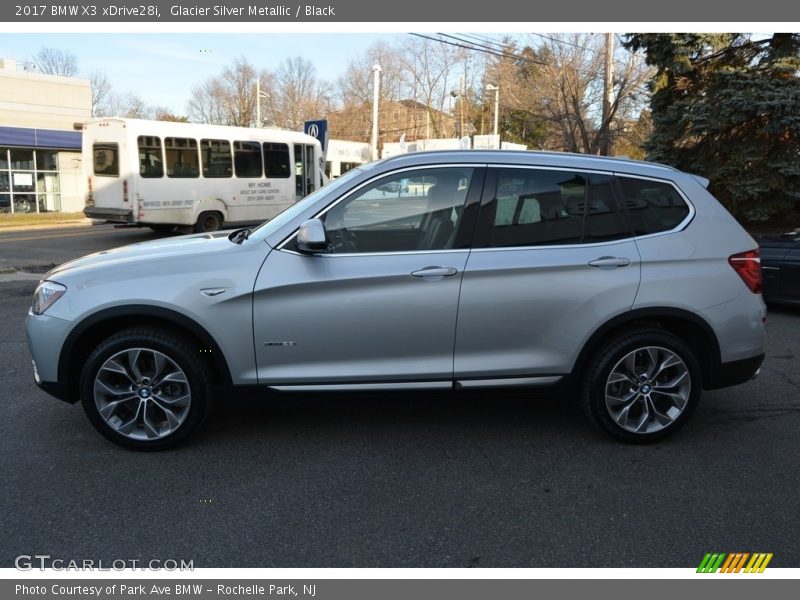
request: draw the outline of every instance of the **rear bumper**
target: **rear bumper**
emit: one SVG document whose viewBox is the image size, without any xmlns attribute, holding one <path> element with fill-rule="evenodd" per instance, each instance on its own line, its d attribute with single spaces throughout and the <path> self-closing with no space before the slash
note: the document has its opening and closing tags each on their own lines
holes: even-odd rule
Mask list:
<svg viewBox="0 0 800 600">
<path fill-rule="evenodd" d="M 764 353 L 753 357 L 725 363 L 720 363 L 711 375 L 704 383 L 704 388 L 709 390 L 722 388 L 742 384 L 752 379 L 756 376 L 765 357 Z"/>
<path fill-rule="evenodd" d="M 130 209 L 120 209 L 105 207 L 86 207 L 83 211 L 87 218 L 123 223 L 133 223 L 134 221 L 133 211 Z"/>
</svg>

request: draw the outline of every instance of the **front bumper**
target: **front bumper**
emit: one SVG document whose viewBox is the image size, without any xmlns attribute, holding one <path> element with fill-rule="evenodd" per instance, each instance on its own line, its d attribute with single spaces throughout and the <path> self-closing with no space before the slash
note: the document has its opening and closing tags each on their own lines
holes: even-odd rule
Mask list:
<svg viewBox="0 0 800 600">
<path fill-rule="evenodd" d="M 34 378 L 38 386 L 47 393 L 63 401 L 74 403 L 78 398 L 70 398 L 69 390 L 66 382 L 59 381 L 58 374 L 58 369 L 61 350 L 68 334 L 72 330 L 73 322 L 46 315 L 35 315 L 29 312 L 26 322 L 26 332 L 29 351 L 33 360 Z"/>
</svg>

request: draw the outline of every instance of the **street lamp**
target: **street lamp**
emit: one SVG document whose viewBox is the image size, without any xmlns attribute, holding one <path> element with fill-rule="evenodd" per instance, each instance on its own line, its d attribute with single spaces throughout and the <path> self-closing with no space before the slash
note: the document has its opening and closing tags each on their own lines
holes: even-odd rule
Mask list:
<svg viewBox="0 0 800 600">
<path fill-rule="evenodd" d="M 261 91 L 260 84 L 260 78 L 257 78 L 256 83 L 256 88 L 257 104 L 256 127 L 260 128 L 262 126 L 261 111 L 261 99 L 262 97 L 267 99 L 271 98 L 269 94 Z"/>
<path fill-rule="evenodd" d="M 494 135 L 497 136 L 498 134 L 499 112 L 499 86 L 492 84 L 488 84 L 485 89 L 488 91 L 494 91 L 495 93 L 494 121 Z"/>
</svg>

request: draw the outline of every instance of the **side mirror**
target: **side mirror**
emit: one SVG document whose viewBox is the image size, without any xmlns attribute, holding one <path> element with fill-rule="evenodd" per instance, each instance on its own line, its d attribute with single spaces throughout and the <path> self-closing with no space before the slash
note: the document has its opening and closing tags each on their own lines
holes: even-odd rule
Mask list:
<svg viewBox="0 0 800 600">
<path fill-rule="evenodd" d="M 307 253 L 314 253 L 326 251 L 328 247 L 327 234 L 322 220 L 315 218 L 303 222 L 298 231 L 297 238 L 297 249 L 302 252 Z"/>
</svg>

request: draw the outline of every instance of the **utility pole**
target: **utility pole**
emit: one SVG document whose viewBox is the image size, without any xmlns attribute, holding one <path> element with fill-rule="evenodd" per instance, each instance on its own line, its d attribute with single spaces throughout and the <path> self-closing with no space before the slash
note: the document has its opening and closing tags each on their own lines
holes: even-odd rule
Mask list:
<svg viewBox="0 0 800 600">
<path fill-rule="evenodd" d="M 601 155 L 611 156 L 613 151 L 612 143 L 611 122 L 611 109 L 613 102 L 613 93 L 614 35 L 613 33 L 605 33 L 605 40 L 604 90 L 603 99 L 602 124 L 604 128 L 604 133 L 600 150 Z"/>
<path fill-rule="evenodd" d="M 495 95 L 494 112 L 494 135 L 497 136 L 499 127 L 499 85 L 489 84 L 484 88 L 488 91 L 494 91 Z"/>
<path fill-rule="evenodd" d="M 460 77 L 460 90 L 459 92 L 460 96 L 459 100 L 460 116 L 460 135 L 462 138 L 465 134 L 465 128 L 465 108 L 464 104 L 466 100 L 466 73 Z"/>
<path fill-rule="evenodd" d="M 378 124 L 379 112 L 380 82 L 380 77 L 381 69 L 380 65 L 376 63 L 373 67 L 373 107 L 372 150 L 372 160 L 378 160 L 379 156 L 378 151 L 378 146 L 379 122 Z"/>
<path fill-rule="evenodd" d="M 262 123 L 261 114 L 261 98 L 260 81 L 260 77 L 257 77 L 256 82 L 256 90 L 257 104 L 256 111 L 257 109 L 256 123 L 256 127 L 260 128 Z"/>
</svg>

